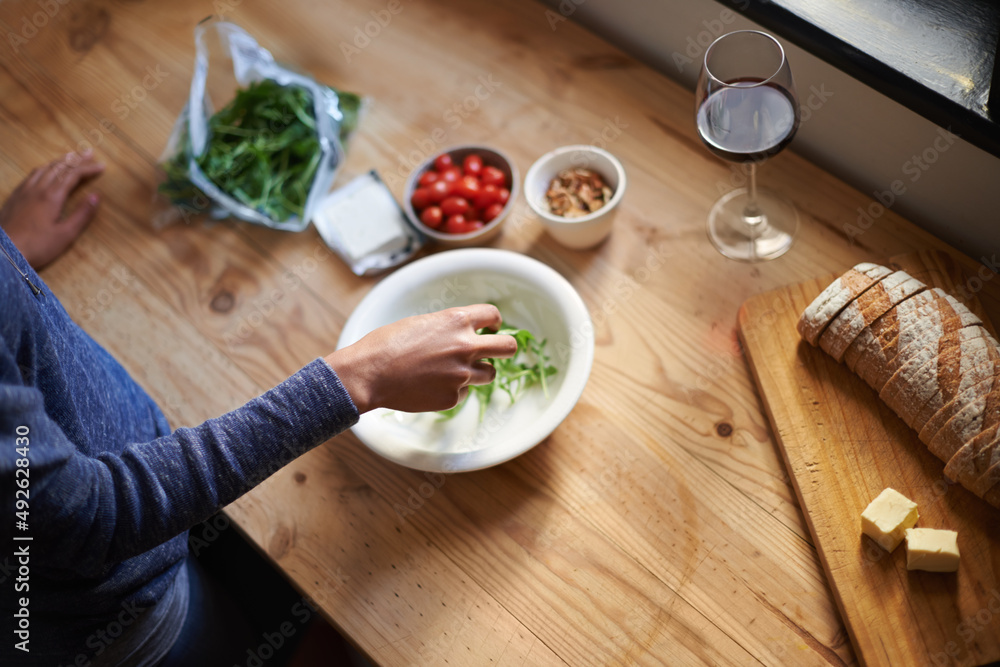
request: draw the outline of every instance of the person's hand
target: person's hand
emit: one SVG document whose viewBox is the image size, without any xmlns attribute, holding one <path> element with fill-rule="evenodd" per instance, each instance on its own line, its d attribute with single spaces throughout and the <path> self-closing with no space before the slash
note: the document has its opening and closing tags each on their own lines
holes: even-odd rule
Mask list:
<svg viewBox="0 0 1000 667">
<path fill-rule="evenodd" d="M 354 344 L 332 353 L 325 359 L 337 373 L 361 414 L 379 406 L 410 412 L 437 411 L 453 407 L 468 394 L 468 386 L 492 383 L 496 372 L 492 365 L 482 360 L 486 358 L 510 358 L 517 352 L 517 343 L 511 335 L 476 334 L 476 330 L 484 327 L 494 329 L 501 323 L 501 316 L 495 305 L 479 304 L 465 307 L 456 307 L 424 315 L 412 316 L 375 330 Z"/>
<path fill-rule="evenodd" d="M 104 169 L 104 165 L 95 161 L 90 151 L 79 154 L 71 153 L 44 166 L 35 169 L 17 187 L 0 210 L 0 225 L 33 268 L 40 269 L 58 257 L 79 235 L 95 213 L 99 200 L 95 193 L 91 193 L 69 213 L 63 216 L 63 210 L 70 195 L 84 181 L 100 174 Z"/>
</svg>

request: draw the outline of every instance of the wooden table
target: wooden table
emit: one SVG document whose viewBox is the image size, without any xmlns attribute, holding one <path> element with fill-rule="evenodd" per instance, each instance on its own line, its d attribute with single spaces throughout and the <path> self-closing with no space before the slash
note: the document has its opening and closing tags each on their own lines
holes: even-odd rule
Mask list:
<svg viewBox="0 0 1000 667">
<path fill-rule="evenodd" d="M 710 246 L 703 227 L 707 209 L 742 176 L 704 150 L 694 131 L 691 93 L 533 2 L 240 2 L 80 0 L 61 5 L 50 18 L 33 2 L 0 4 L 0 28 L 25 40 L 4 45 L 0 83 L 0 171 L 5 195 L 34 166 L 90 142 L 109 167 L 95 186 L 105 199 L 97 220 L 70 252 L 42 274 L 81 325 L 118 357 L 161 404 L 173 425 L 190 425 L 233 408 L 332 349 L 345 320 L 376 279 L 354 277 L 311 230 L 295 235 L 234 222 L 153 227 L 150 217 L 158 157 L 187 94 L 193 62 L 192 27 L 213 10 L 239 23 L 282 60 L 295 63 L 325 82 L 370 95 L 373 102 L 353 142 L 340 183 L 374 166 L 400 197 L 409 160 L 442 145 L 485 141 L 510 153 L 523 174 L 538 155 L 561 144 L 596 142 L 621 157 L 630 186 L 609 241 L 591 252 L 558 247 L 535 220 L 522 214 L 493 245 L 534 256 L 568 277 L 590 308 L 596 324 L 596 358 L 589 384 L 574 412 L 544 443 L 514 461 L 486 471 L 436 478 L 387 463 L 347 432 L 295 461 L 226 510 L 242 532 L 372 660 L 383 665 L 841 664 L 855 661 L 734 333 L 737 308 L 751 294 L 842 269 L 856 262 L 944 244 L 889 211 L 850 244 L 843 229 L 870 200 L 790 151 L 763 168 L 762 183 L 785 192 L 804 213 L 801 234 L 788 256 L 759 266 L 727 261 Z"/>
</svg>

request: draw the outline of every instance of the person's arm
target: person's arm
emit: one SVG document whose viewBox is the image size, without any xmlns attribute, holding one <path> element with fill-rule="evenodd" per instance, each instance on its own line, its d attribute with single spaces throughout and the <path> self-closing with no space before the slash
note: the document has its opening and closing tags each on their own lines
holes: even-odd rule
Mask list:
<svg viewBox="0 0 1000 667">
<path fill-rule="evenodd" d="M 129 444 L 120 454 L 89 457 L 79 452 L 47 414 L 40 391 L 18 384 L 20 376 L 12 354 L 5 348 L 0 355 L 0 504 L 3 508 L 0 540 L 8 543 L 15 524 L 17 438 L 28 437 L 30 532 L 41 565 L 91 571 L 146 551 L 201 521 L 244 494 L 288 462 L 355 423 L 360 412 L 381 406 L 413 411 L 451 408 L 466 393 L 468 384 L 492 382 L 494 370 L 483 358 L 513 356 L 517 344 L 511 336 L 475 334 L 475 329 L 499 325 L 500 315 L 494 306 L 478 305 L 409 318 L 371 333 L 356 344 L 316 360 L 278 386 L 233 412 L 150 442 Z"/>
<path fill-rule="evenodd" d="M 42 395 L 37 389 L 9 384 L 0 385 L 0 500 L 5 509 L 0 534 L 4 540 L 15 527 L 17 448 L 27 442 L 29 531 L 40 565 L 95 571 L 106 563 L 117 562 L 143 552 L 191 527 L 241 496 L 285 464 L 353 424 L 359 415 L 335 374 L 323 360 L 316 360 L 281 384 L 238 409 L 193 428 L 183 428 L 151 442 L 129 444 L 119 455 L 103 454 L 93 457 L 82 454 L 46 414 Z"/>
</svg>

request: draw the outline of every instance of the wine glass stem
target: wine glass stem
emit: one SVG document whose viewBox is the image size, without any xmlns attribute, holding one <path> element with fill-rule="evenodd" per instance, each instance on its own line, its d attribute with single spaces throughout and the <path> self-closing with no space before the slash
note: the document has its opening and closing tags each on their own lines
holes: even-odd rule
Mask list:
<svg viewBox="0 0 1000 667">
<path fill-rule="evenodd" d="M 757 185 L 756 178 L 757 162 L 753 160 L 750 164 L 748 195 L 748 199 L 742 215 L 744 220 L 748 227 L 750 250 L 750 257 L 751 261 L 757 261 L 757 238 L 765 218 L 757 203 Z"/>
<path fill-rule="evenodd" d="M 764 217 L 757 204 L 757 181 L 756 177 L 757 165 L 757 161 L 750 162 L 748 196 L 748 200 L 743 212 L 743 216 L 746 223 L 752 227 L 755 227 L 763 222 Z"/>
</svg>

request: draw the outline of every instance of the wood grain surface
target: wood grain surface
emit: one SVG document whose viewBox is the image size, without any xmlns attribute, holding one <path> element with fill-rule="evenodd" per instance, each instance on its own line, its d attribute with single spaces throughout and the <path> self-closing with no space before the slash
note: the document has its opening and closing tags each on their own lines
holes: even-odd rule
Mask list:
<svg viewBox="0 0 1000 667">
<path fill-rule="evenodd" d="M 745 350 L 819 554 L 858 656 L 866 665 L 967 664 L 977 665 L 1000 660 L 1000 633 L 979 620 L 1000 614 L 1000 512 L 943 475 L 944 465 L 862 379 L 821 350 L 800 339 L 796 326 L 800 313 L 839 274 L 834 274 L 751 297 L 740 309 L 738 321 Z M 933 573 L 907 570 L 905 544 L 889 554 L 861 532 L 860 512 L 886 487 L 891 487 L 918 503 L 919 527 L 958 530 L 961 562 L 958 573 Z M 954 295 L 993 328 L 976 295 L 967 288 L 970 277 L 946 253 L 922 252 L 892 258 L 887 264 Z"/>
<path fill-rule="evenodd" d="M 255 2 L 71 0 L 48 17 L 35 1 L 0 3 L 1 34 L 25 36 L 0 47 L 0 194 L 7 195 L 32 168 L 67 151 L 92 146 L 109 167 L 93 185 L 104 203 L 81 242 L 42 274 L 73 317 L 131 371 L 163 407 L 173 426 L 190 425 L 232 409 L 331 350 L 347 317 L 377 279 L 355 277 L 323 244 L 313 229 L 293 235 L 233 221 L 154 226 L 152 208 L 158 158 L 187 97 L 194 56 L 192 28 L 213 11 L 239 23 L 276 55 L 324 81 L 371 97 L 338 183 L 375 167 L 399 198 L 411 165 L 444 145 L 486 142 L 508 153 L 523 175 L 538 156 L 560 145 L 595 142 L 622 159 L 630 182 L 609 240 L 590 252 L 567 251 L 547 236 L 522 199 L 494 246 L 525 253 L 555 268 L 575 286 L 592 312 L 597 340 L 593 375 L 575 411 L 545 442 L 510 463 L 475 473 L 431 477 L 387 463 L 347 432 L 288 465 L 226 510 L 241 532 L 373 662 L 382 665 L 843 665 L 857 662 L 737 340 L 736 311 L 748 297 L 871 259 L 944 245 L 889 209 L 860 231 L 858 209 L 873 202 L 790 150 L 760 169 L 761 183 L 790 197 L 802 212 L 802 229 L 791 252 L 774 262 L 754 266 L 725 260 L 705 236 L 705 215 L 720 194 L 745 182 L 745 174 L 705 151 L 694 130 L 692 94 L 544 6 L 525 0 L 497 3 L 448 0 L 392 3 L 382 0 Z M 987 280 L 986 305 L 997 309 L 993 282 Z M 1000 615 L 983 632 L 1000 633 Z"/>
</svg>

